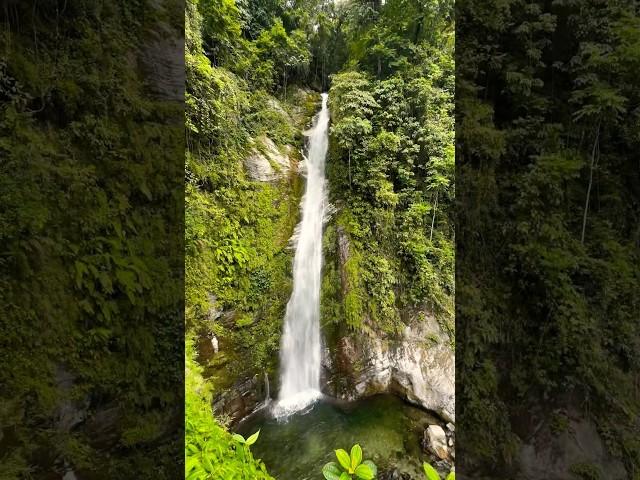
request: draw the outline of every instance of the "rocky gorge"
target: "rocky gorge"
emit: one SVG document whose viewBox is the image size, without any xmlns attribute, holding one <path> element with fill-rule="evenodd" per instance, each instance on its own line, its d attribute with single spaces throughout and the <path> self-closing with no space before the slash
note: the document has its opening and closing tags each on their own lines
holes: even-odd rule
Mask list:
<svg viewBox="0 0 640 480">
<path fill-rule="evenodd" d="M 421 446 L 444 471 L 455 462 L 455 357 L 450 337 L 434 314 L 424 308 L 399 313 L 403 319 L 403 328 L 397 333 L 382 332 L 367 318 L 363 318 L 363 328 L 355 333 L 347 329 L 325 328 L 323 336 L 322 375 L 322 392 L 329 397 L 348 402 L 353 402 L 381 394 L 392 394 L 411 404 L 436 415 L 431 423 L 425 426 Z M 229 362 L 220 359 L 230 358 L 225 339 L 212 335 L 201 338 L 198 347 L 200 360 L 213 376 L 225 377 L 213 399 L 214 410 L 220 417 L 229 419 L 231 425 L 236 425 L 269 402 L 269 393 L 273 399 L 278 392 L 277 358 L 272 359 L 271 368 L 246 370 L 239 375 L 230 372 L 220 374 Z M 293 145 L 278 145 L 265 134 L 255 139 L 243 162 L 245 170 L 251 181 L 282 185 L 304 175 L 299 159 L 298 148 Z M 338 225 L 335 248 L 326 248 L 325 261 L 338 267 L 340 283 L 346 282 L 350 245 L 348 236 Z M 238 329 L 237 312 L 211 309 L 210 319 Z M 309 102 L 310 92 L 299 91 L 297 94 L 300 102 Z M 301 125 L 305 121 L 302 110 L 298 110 L 298 118 L 292 124 Z M 338 288 L 334 296 L 341 297 L 346 289 Z M 336 218 L 337 209 L 333 208 L 329 224 Z M 332 298 L 333 301 L 344 302 L 344 298 Z M 391 470 L 388 478 L 395 478 Z M 284 111 L 278 104 L 276 110 Z M 299 197 L 295 196 L 291 199 L 296 202 Z"/>
<path fill-rule="evenodd" d="M 292 289 L 293 246 L 305 179 L 305 150 L 309 130 L 320 103 L 320 94 L 303 88 L 293 88 L 286 100 L 268 96 L 262 101 L 265 118 L 277 118 L 279 127 L 258 132 L 250 138 L 238 161 L 249 189 L 269 194 L 264 217 L 258 220 L 248 218 L 240 219 L 266 240 L 265 255 L 255 260 L 254 274 L 235 298 L 227 298 L 219 291 L 209 290 L 204 304 L 208 309 L 195 344 L 198 363 L 203 366 L 203 376 L 213 388 L 211 404 L 217 418 L 233 430 L 278 396 L 280 367 L 278 353 L 285 306 Z M 351 266 L 360 249 L 343 220 L 351 209 L 334 195 L 343 187 L 333 186 L 329 177 L 330 197 L 325 220 L 320 321 L 322 333 L 321 390 L 327 400 L 349 408 L 371 398 L 392 395 L 423 412 L 416 424 L 420 432 L 410 441 L 433 463 L 446 473 L 455 461 L 455 374 L 452 335 L 442 320 L 427 305 L 408 307 L 393 306 L 395 321 L 392 331 L 377 323 L 365 309 L 359 315 L 359 327 L 354 329 L 345 322 L 353 273 Z M 333 163 L 339 161 L 331 140 L 327 169 L 334 177 Z M 385 473 L 394 479 L 394 468 Z M 364 289 L 360 294 L 366 298 L 370 294 Z M 279 281 L 265 281 L 266 275 Z M 338 305 L 333 310 L 326 305 Z M 261 298 L 253 297 L 255 291 Z"/>
</svg>

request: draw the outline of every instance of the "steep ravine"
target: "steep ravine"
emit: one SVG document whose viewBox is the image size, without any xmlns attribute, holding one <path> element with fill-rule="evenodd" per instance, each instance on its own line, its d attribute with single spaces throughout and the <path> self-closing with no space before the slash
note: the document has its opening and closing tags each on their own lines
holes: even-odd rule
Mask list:
<svg viewBox="0 0 640 480">
<path fill-rule="evenodd" d="M 390 393 L 418 407 L 436 414 L 441 420 L 430 429 L 425 428 L 423 448 L 452 465 L 455 455 L 453 445 L 455 414 L 455 386 L 454 355 L 449 338 L 431 312 L 424 308 L 398 312 L 405 326 L 399 333 L 390 334 L 376 328 L 368 318 L 363 318 L 361 331 L 353 332 L 343 326 L 323 328 L 322 391 L 328 396 L 347 401 L 355 401 L 381 394 Z M 213 367 L 209 370 L 213 376 L 224 377 L 223 388 L 214 396 L 213 403 L 215 411 L 230 419 L 233 426 L 265 403 L 268 384 L 271 386 L 271 399 L 278 393 L 278 364 L 275 356 L 271 365 L 260 371 L 254 369 L 236 374 L 217 361 L 225 355 L 226 341 L 221 338 L 203 338 L 200 343 L 201 360 Z M 254 139 L 254 146 L 243 161 L 246 173 L 254 182 L 269 182 L 287 190 L 286 184 L 296 177 L 301 180 L 296 154 L 300 146 L 278 145 L 265 135 Z M 336 278 L 324 278 L 336 284 L 331 291 L 323 289 L 323 295 L 333 296 L 332 302 L 344 302 L 344 279 L 350 248 L 348 235 L 339 229 L 329 240 L 336 245 L 328 245 L 325 237 L 325 265 L 330 267 L 322 275 L 331 277 L 338 270 Z M 306 110 L 301 107 L 296 122 L 298 128 L 307 128 L 310 120 L 308 104 Z M 232 324 L 234 312 L 215 311 L 210 316 Z M 298 204 L 300 192 L 287 191 L 287 201 Z M 301 91 L 298 95 L 299 101 L 309 104 L 310 93 Z M 330 219 L 328 227 L 336 232 L 335 222 Z M 325 318 L 320 321 L 326 326 Z"/>
</svg>

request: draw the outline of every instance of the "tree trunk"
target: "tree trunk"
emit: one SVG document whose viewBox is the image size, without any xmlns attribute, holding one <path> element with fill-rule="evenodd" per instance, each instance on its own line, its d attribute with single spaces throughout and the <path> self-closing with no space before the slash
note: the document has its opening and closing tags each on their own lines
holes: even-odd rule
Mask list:
<svg viewBox="0 0 640 480">
<path fill-rule="evenodd" d="M 314 83 L 317 82 L 318 72 L 318 63 L 319 62 L 315 61 L 314 76 Z"/>
<path fill-rule="evenodd" d="M 350 155 L 351 151 L 349 148 L 348 153 L 348 169 L 349 183 L 350 189 L 352 185 L 351 174 L 351 166 Z"/>
<path fill-rule="evenodd" d="M 422 30 L 424 20 L 423 16 L 417 23 L 415 32 L 414 37 L 414 41 L 413 43 L 417 45 L 418 43 L 419 37 Z"/>
<path fill-rule="evenodd" d="M 436 192 L 436 196 L 435 201 L 433 214 L 432 219 L 430 235 L 430 242 L 432 242 L 433 233 L 434 229 L 436 213 L 437 209 L 438 201 L 438 192 Z"/>
<path fill-rule="evenodd" d="M 286 102 L 287 94 L 287 72 L 285 67 L 284 74 L 284 98 Z"/>
<path fill-rule="evenodd" d="M 593 145 L 591 156 L 589 180 L 584 209 L 582 227 L 581 239 L 581 243 L 584 244 L 589 205 L 590 201 L 590 197 L 592 188 L 593 180 L 594 169 L 597 163 L 597 159 L 599 156 L 599 151 L 598 144 L 599 146 L 600 124 L 600 120 L 598 120 L 596 131 L 595 139 Z"/>
</svg>

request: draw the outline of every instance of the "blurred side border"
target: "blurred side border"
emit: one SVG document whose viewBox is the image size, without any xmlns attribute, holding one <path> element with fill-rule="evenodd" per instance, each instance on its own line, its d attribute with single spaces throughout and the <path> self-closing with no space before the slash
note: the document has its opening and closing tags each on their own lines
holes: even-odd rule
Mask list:
<svg viewBox="0 0 640 480">
<path fill-rule="evenodd" d="M 636 1 L 563 0 L 543 1 L 502 0 L 498 1 L 458 0 L 456 7 L 456 189 L 457 193 L 456 346 L 457 474 L 459 478 L 578 479 L 640 479 L 640 167 L 638 160 L 640 145 L 640 20 Z"/>
<path fill-rule="evenodd" d="M 7 0 L 0 7 L 0 363 L 0 478 L 76 479 L 182 478 L 184 457 L 184 2 L 180 0 L 119 0 L 100 2 L 81 0 Z"/>
</svg>

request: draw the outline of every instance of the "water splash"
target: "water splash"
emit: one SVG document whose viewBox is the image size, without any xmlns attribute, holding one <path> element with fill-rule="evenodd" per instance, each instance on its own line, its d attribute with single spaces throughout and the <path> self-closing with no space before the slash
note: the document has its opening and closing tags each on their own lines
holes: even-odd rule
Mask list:
<svg viewBox="0 0 640 480">
<path fill-rule="evenodd" d="M 314 127 L 306 133 L 309 137 L 308 155 L 305 157 L 306 189 L 302 202 L 302 219 L 296 230 L 296 247 L 293 269 L 293 291 L 287 306 L 281 343 L 280 360 L 281 369 L 280 390 L 273 412 L 276 417 L 283 417 L 305 408 L 321 396 L 320 389 L 321 349 L 319 320 L 320 310 L 320 295 L 322 256 L 322 228 L 326 215 L 327 203 L 325 172 L 325 164 L 328 147 L 328 135 L 329 113 L 327 105 L 328 94 L 322 93 L 322 109 L 316 117 Z"/>
</svg>

